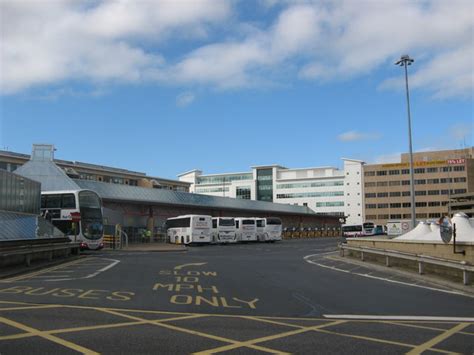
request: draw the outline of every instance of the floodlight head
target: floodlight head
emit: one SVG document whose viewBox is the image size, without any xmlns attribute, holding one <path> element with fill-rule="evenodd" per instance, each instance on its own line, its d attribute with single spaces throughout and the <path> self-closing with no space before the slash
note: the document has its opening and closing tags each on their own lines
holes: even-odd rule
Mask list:
<svg viewBox="0 0 474 355">
<path fill-rule="evenodd" d="M 410 65 L 415 61 L 407 55 L 402 55 L 401 58 L 394 64 L 397 65 L 402 66 L 406 65 Z"/>
</svg>

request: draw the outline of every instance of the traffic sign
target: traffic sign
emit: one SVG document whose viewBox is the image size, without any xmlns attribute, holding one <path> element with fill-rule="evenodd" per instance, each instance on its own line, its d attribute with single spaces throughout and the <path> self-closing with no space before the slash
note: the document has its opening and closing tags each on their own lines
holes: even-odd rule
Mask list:
<svg viewBox="0 0 474 355">
<path fill-rule="evenodd" d="M 81 220 L 81 213 L 79 212 L 71 212 L 71 218 L 72 222 L 80 222 Z"/>
<path fill-rule="evenodd" d="M 442 240 L 446 244 L 450 242 L 453 235 L 453 229 L 451 221 L 448 217 L 444 217 L 440 219 L 440 235 Z"/>
</svg>

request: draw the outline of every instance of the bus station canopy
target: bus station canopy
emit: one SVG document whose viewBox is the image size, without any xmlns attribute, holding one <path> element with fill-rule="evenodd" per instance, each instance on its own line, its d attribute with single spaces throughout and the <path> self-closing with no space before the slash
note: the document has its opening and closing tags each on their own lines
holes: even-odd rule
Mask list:
<svg viewBox="0 0 474 355">
<path fill-rule="evenodd" d="M 180 192 L 170 190 L 146 188 L 133 186 L 75 179 L 74 181 L 80 188 L 94 191 L 104 200 L 150 204 L 159 204 L 219 209 L 227 209 L 266 212 L 301 215 L 316 215 L 312 210 L 305 206 L 300 206 L 258 201 L 212 196 L 192 193 Z"/>
</svg>

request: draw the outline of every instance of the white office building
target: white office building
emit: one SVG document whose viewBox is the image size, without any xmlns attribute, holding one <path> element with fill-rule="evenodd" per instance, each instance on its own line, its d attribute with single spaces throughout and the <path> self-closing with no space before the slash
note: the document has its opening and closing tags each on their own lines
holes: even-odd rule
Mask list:
<svg viewBox="0 0 474 355">
<path fill-rule="evenodd" d="M 251 172 L 215 174 L 205 175 L 199 170 L 193 170 L 179 175 L 179 180 L 191 183 L 190 192 L 208 195 L 257 200 L 306 206 L 320 214 L 328 214 L 348 217 L 345 223 L 360 223 L 364 222 L 363 183 L 363 161 L 343 158 L 344 166 L 343 170 L 332 167 L 299 168 L 291 169 L 278 165 L 253 166 Z"/>
</svg>

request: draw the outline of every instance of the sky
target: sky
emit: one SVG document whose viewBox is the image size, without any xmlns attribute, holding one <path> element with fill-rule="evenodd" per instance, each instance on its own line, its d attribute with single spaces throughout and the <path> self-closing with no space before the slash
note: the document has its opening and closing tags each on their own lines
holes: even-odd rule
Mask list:
<svg viewBox="0 0 474 355">
<path fill-rule="evenodd" d="M 148 1 L 0 0 L 0 149 L 29 154 L 33 143 L 55 144 L 56 158 L 118 167 L 173 179 L 180 173 L 194 169 L 210 173 L 249 171 L 252 165 L 278 164 L 288 167 L 342 166 L 341 157 L 364 160 L 369 163 L 397 161 L 401 152 L 408 151 L 408 129 L 404 69 L 394 64 L 405 53 L 415 60 L 408 70 L 414 151 L 463 148 L 473 146 L 474 20 L 474 2 L 466 0 L 432 1 L 373 0 L 295 1 L 262 0 L 230 1 L 200 0 Z"/>
</svg>

